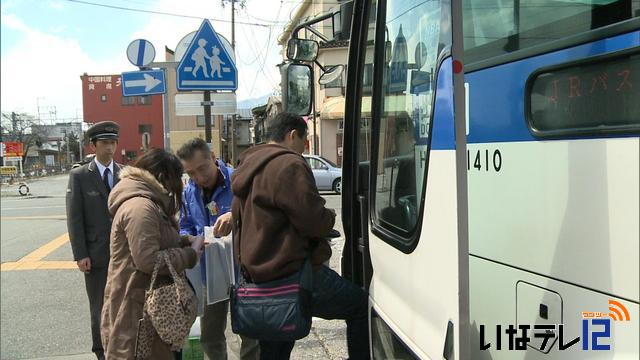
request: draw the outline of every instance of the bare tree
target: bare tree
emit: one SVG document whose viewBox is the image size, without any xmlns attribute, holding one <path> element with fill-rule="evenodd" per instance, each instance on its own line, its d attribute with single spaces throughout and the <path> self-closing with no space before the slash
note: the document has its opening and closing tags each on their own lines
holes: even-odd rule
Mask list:
<svg viewBox="0 0 640 360">
<path fill-rule="evenodd" d="M 65 144 L 62 147 L 62 151 L 64 151 L 72 154 L 76 161 L 82 160 L 79 158 L 80 152 L 80 145 L 79 136 L 75 132 L 71 131 L 66 134 Z"/>
<path fill-rule="evenodd" d="M 39 147 L 47 138 L 47 134 L 43 131 L 42 127 L 38 127 L 38 120 L 33 116 L 26 113 L 6 112 L 2 112 L 1 122 L 2 132 L 2 141 L 11 142 L 19 142 L 23 144 L 23 150 L 24 154 L 22 162 L 25 163 L 27 157 L 26 155 L 32 147 Z"/>
</svg>

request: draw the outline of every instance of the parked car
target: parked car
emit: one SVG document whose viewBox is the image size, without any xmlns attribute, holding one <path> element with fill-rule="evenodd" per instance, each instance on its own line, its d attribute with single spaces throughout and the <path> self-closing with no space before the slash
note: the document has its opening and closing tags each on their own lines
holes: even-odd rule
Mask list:
<svg viewBox="0 0 640 360">
<path fill-rule="evenodd" d="M 312 169 L 315 180 L 318 190 L 325 191 L 333 191 L 341 195 L 341 182 L 342 172 L 341 168 L 329 160 L 317 155 L 303 155 L 305 159 Z"/>
<path fill-rule="evenodd" d="M 95 155 L 96 154 L 88 154 L 88 155 L 84 157 L 84 159 L 73 164 L 71 168 L 74 169 L 78 167 L 82 166 L 90 162 L 94 159 Z"/>
</svg>

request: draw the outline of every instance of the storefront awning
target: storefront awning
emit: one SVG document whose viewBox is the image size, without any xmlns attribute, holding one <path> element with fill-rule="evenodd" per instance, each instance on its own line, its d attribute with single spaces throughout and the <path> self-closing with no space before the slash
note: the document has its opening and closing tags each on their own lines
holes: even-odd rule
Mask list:
<svg viewBox="0 0 640 360">
<path fill-rule="evenodd" d="M 338 97 L 331 97 L 324 100 L 320 113 L 321 120 L 340 120 L 344 119 L 345 99 L 343 95 Z M 384 112 L 385 116 L 409 116 L 407 109 L 407 99 L 404 95 L 400 96 L 391 95 L 385 97 Z M 361 100 L 361 117 L 371 117 L 371 107 L 372 105 L 370 96 L 364 96 Z"/>
<path fill-rule="evenodd" d="M 342 120 L 344 117 L 345 100 L 344 96 L 335 97 L 325 98 L 322 107 L 320 111 L 320 118 L 323 120 Z"/>
</svg>

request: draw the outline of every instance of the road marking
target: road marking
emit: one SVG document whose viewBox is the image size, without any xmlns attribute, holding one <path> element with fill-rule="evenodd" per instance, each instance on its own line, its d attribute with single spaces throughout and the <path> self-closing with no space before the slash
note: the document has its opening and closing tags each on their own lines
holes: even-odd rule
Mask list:
<svg viewBox="0 0 640 360">
<path fill-rule="evenodd" d="M 41 260 L 69 241 L 69 237 L 68 233 L 66 233 L 44 245 L 15 262 L 5 262 L 0 265 L 0 272 L 10 271 L 31 270 L 46 270 L 69 269 L 77 269 L 76 261 L 45 261 Z"/>
<path fill-rule="evenodd" d="M 10 271 L 33 270 L 65 270 L 70 269 L 74 270 L 78 269 L 76 262 L 72 261 L 34 261 L 30 262 L 7 262 L 0 265 L 0 272 Z"/>
<path fill-rule="evenodd" d="M 31 262 L 40 261 L 58 248 L 64 244 L 69 241 L 69 235 L 70 234 L 66 233 L 62 235 L 30 253 L 18 261 L 19 263 L 26 262 Z"/>
<path fill-rule="evenodd" d="M 14 210 L 18 210 L 37 209 L 41 209 L 60 208 L 65 208 L 66 206 L 61 205 L 59 206 L 48 206 L 34 207 L 30 207 L 12 208 L 4 208 L 0 209 L 3 211 Z"/>
<path fill-rule="evenodd" d="M 66 220 L 66 215 L 52 215 L 48 216 L 30 216 L 14 217 L 0 216 L 1 221 L 2 220 Z"/>
</svg>

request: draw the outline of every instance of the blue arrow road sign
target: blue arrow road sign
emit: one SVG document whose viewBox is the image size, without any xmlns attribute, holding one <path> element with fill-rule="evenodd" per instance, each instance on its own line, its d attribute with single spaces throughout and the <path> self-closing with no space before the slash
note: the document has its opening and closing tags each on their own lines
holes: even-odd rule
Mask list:
<svg viewBox="0 0 640 360">
<path fill-rule="evenodd" d="M 143 39 L 138 39 L 131 42 L 127 48 L 127 56 L 129 60 L 132 64 L 136 66 L 141 67 L 145 66 L 149 64 L 154 60 L 155 56 L 155 49 L 151 42 Z"/>
<path fill-rule="evenodd" d="M 202 24 L 178 66 L 177 71 L 177 90 L 237 90 L 237 70 L 234 62 L 227 52 L 209 21 L 205 19 Z"/>
<path fill-rule="evenodd" d="M 150 70 L 146 71 L 142 71 L 122 72 L 122 86 L 123 96 L 135 96 L 159 94 L 164 94 L 166 91 L 166 85 L 164 71 L 162 70 Z"/>
</svg>

